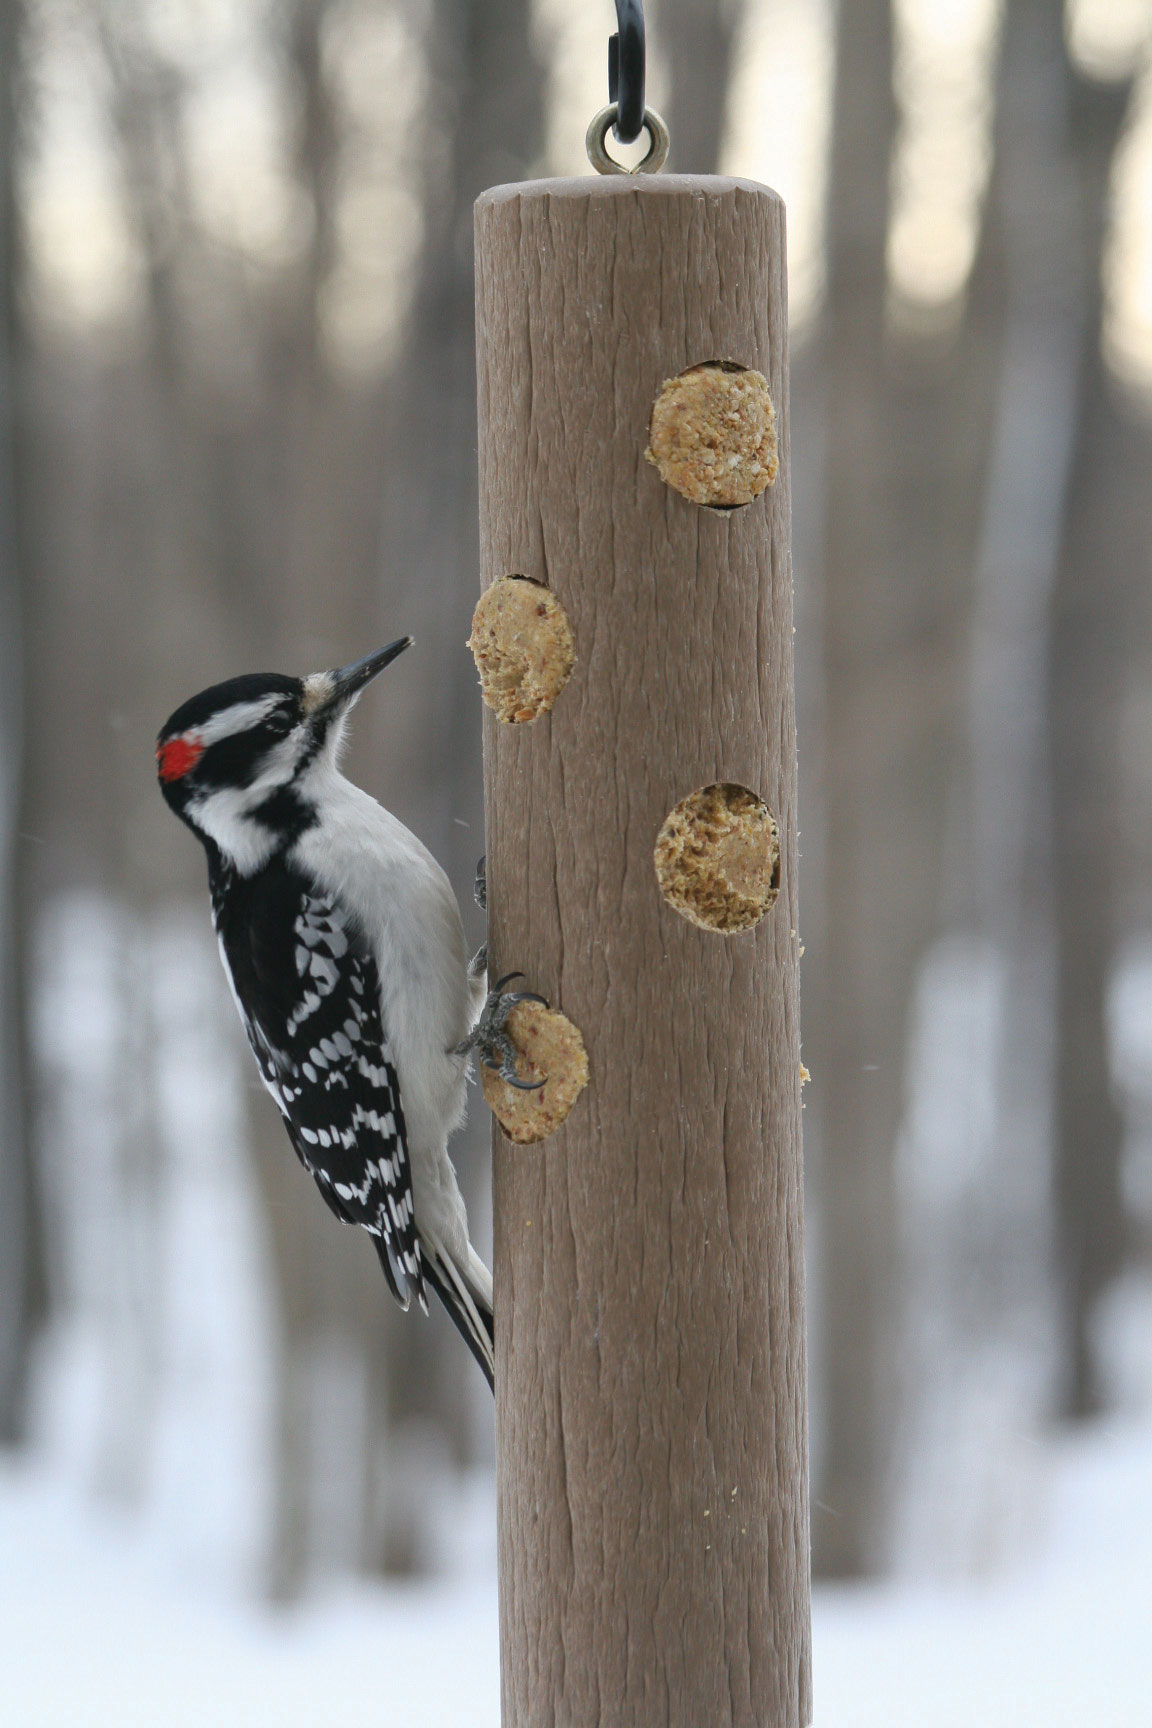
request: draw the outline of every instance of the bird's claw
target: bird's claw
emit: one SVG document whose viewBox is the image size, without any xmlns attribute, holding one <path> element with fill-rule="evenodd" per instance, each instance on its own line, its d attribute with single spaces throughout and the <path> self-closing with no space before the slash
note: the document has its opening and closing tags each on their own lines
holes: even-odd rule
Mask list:
<svg viewBox="0 0 1152 1728">
<path fill-rule="evenodd" d="M 479 1019 L 470 1033 L 454 1050 L 455 1055 L 469 1055 L 475 1050 L 486 1067 L 515 1089 L 527 1091 L 541 1089 L 546 1083 L 547 1077 L 537 1083 L 519 1078 L 516 1067 L 517 1051 L 504 1027 L 513 1008 L 520 1002 L 533 1002 L 548 1008 L 547 999 L 534 992 L 506 992 L 503 987 L 516 978 L 525 976 L 519 972 L 511 972 L 499 980 L 489 992 Z"/>
</svg>

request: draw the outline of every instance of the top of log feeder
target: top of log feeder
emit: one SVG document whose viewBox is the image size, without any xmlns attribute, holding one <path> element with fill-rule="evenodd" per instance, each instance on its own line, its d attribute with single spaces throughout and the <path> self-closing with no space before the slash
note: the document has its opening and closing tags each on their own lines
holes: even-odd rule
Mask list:
<svg viewBox="0 0 1152 1728">
<path fill-rule="evenodd" d="M 594 174 L 540 179 L 496 185 L 485 190 L 476 201 L 476 208 L 511 201 L 517 198 L 553 197 L 557 198 L 682 197 L 686 192 L 704 197 L 720 197 L 737 190 L 783 204 L 782 196 L 771 188 L 749 179 L 738 177 L 660 173 L 656 175 L 634 175 L 610 176 Z"/>
</svg>

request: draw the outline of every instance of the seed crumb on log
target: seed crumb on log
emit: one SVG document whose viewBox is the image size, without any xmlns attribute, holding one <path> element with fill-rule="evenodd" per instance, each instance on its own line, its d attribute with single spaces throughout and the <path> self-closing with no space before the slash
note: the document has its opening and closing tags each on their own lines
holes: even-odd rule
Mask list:
<svg viewBox="0 0 1152 1728">
<path fill-rule="evenodd" d="M 543 1087 L 531 1092 L 514 1089 L 488 1068 L 482 1068 L 482 1088 L 486 1100 L 508 1138 L 518 1144 L 530 1144 L 545 1139 L 562 1124 L 589 1078 L 586 1049 L 579 1029 L 559 1011 L 528 1002 L 516 1004 L 505 1025 L 517 1053 L 517 1074 L 522 1080 L 545 1080 Z"/>
<path fill-rule="evenodd" d="M 469 643 L 479 674 L 483 699 L 503 723 L 529 723 L 549 711 L 571 674 L 575 659 L 573 631 L 562 605 L 548 588 L 521 575 L 500 578 L 485 591 L 475 609 Z"/>
<path fill-rule="evenodd" d="M 750 503 L 775 481 L 779 469 L 775 412 L 765 377 L 759 371 L 740 368 L 729 362 L 707 362 L 664 382 L 651 412 L 647 455 L 665 482 L 695 504 L 727 509 Z"/>
<path fill-rule="evenodd" d="M 766 804 L 748 789 L 731 783 L 703 787 L 680 802 L 666 818 L 656 842 L 654 857 L 657 880 L 665 899 L 681 915 L 701 928 L 728 934 L 746 930 L 756 925 L 776 901 L 780 885 L 780 847 L 778 826 Z"/>
</svg>

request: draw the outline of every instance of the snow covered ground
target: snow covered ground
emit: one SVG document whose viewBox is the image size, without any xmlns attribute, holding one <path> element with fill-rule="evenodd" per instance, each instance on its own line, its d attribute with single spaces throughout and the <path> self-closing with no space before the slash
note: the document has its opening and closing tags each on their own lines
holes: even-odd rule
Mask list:
<svg viewBox="0 0 1152 1728">
<path fill-rule="evenodd" d="M 815 1728 L 819 1728 L 1054 1728 L 1138 1728 L 1152 1717 L 1152 1426 L 1121 1418 L 1044 1448 L 1048 1530 L 1031 1562 L 976 1584 L 817 1590 L 814 1603 Z"/>
<path fill-rule="evenodd" d="M 157 1550 L 124 1514 L 100 1509 L 43 1466 L 9 1461 L 0 1471 L 0 1720 L 6 1728 L 254 1728 L 359 1728 L 483 1728 L 499 1721 L 497 1623 L 492 1496 L 486 1478 L 473 1480 L 461 1509 L 468 1538 L 447 1577 L 420 1585 L 332 1584 L 292 1610 L 271 1610 L 173 1565 L 170 1549 Z M 818 1589 L 814 1601 L 815 1728 L 1138 1728 L 1152 1712 L 1152 1423 L 1135 1411 L 1038 1447 L 1037 1470 L 1043 1479 L 1044 1535 L 1027 1563 L 976 1584 Z"/>
<path fill-rule="evenodd" d="M 347 1586 L 316 1595 L 303 1608 L 275 1611 L 172 1572 L 119 1514 L 94 1510 L 47 1474 L 9 1465 L 0 1476 L 0 1720 L 6 1728 L 257 1728 L 355 1728 L 395 1723 L 406 1728 L 441 1728 L 499 1722 L 495 1575 L 489 1562 L 476 1577 L 413 1587 Z"/>
</svg>

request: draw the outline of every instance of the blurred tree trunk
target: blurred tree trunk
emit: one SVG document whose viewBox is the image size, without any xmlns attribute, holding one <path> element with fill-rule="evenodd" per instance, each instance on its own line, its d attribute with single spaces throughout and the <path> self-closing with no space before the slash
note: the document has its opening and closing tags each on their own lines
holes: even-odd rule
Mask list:
<svg viewBox="0 0 1152 1728">
<path fill-rule="evenodd" d="M 34 1324 L 44 1305 L 43 1271 L 25 1102 L 27 1070 L 24 1054 L 24 945 L 21 916 L 20 833 L 24 786 L 22 575 L 19 472 L 17 463 L 20 323 L 17 301 L 17 205 L 15 181 L 22 62 L 19 42 L 24 13 L 21 0 L 0 0 L 0 1445 L 20 1438 L 29 1348 Z"/>
<path fill-rule="evenodd" d="M 95 16 L 111 94 L 111 111 L 125 183 L 127 212 L 145 264 L 146 295 L 139 360 L 111 369 L 103 387 L 124 396 L 115 430 L 94 453 L 100 539 L 92 557 L 116 612 L 95 710 L 107 726 L 105 794 L 111 815 L 101 885 L 121 919 L 123 946 L 116 1034 L 119 1229 L 126 1245 L 111 1273 L 114 1372 L 106 1389 L 98 1473 L 105 1488 L 124 1498 L 143 1496 L 160 1375 L 164 1275 L 161 1253 L 163 1141 L 157 1087 L 158 1034 L 152 985 L 152 933 L 164 922 L 166 906 L 194 880 L 191 858 L 171 867 L 172 835 L 161 849 L 148 843 L 156 794 L 150 744 L 172 701 L 166 641 L 174 620 L 189 612 L 185 588 L 191 562 L 185 541 L 186 497 L 196 469 L 181 410 L 187 364 L 177 290 L 181 204 L 180 82 L 136 38 L 137 16 L 100 0 Z"/>
<path fill-rule="evenodd" d="M 671 138 L 669 170 L 680 173 L 715 174 L 721 146 L 733 48 L 744 0 L 659 0 L 648 22 L 649 41 L 655 41 L 668 70 L 670 87 L 665 116 Z"/>
<path fill-rule="evenodd" d="M 419 739 L 419 767 L 409 770 L 414 795 L 433 826 L 425 836 L 456 880 L 471 880 L 482 816 L 480 733 L 474 668 L 464 645 L 477 595 L 476 442 L 472 206 L 480 191 L 492 183 L 523 178 L 540 148 L 542 70 L 533 58 L 529 0 L 493 0 L 480 7 L 467 0 L 435 0 L 428 28 L 431 101 L 424 196 L 425 234 L 419 272 L 398 365 L 390 384 L 385 492 L 385 586 L 400 627 L 413 629 L 432 667 L 440 656 L 447 671 L 428 676 L 421 711 L 409 721 L 409 738 Z M 452 818 L 467 818 L 473 838 L 464 842 Z"/>
<path fill-rule="evenodd" d="M 1078 238 L 1085 307 L 1077 425 L 1053 595 L 1047 691 L 1052 809 L 1052 873 L 1057 962 L 1054 1145 L 1061 1291 L 1062 1405 L 1069 1416 L 1088 1416 L 1102 1403 L 1090 1332 L 1095 1300 L 1120 1269 L 1125 1241 L 1120 1182 L 1121 1123 L 1110 1080 L 1105 1004 L 1116 936 L 1117 847 L 1122 835 L 1117 719 L 1120 673 L 1141 590 L 1151 574 L 1146 521 L 1139 528 L 1123 505 L 1127 487 L 1148 502 L 1150 474 L 1131 459 L 1139 438 L 1116 401 L 1101 352 L 1101 267 L 1110 171 L 1128 102 L 1129 88 L 1072 78 L 1069 91 L 1070 151 L 1074 164 Z"/>
<path fill-rule="evenodd" d="M 885 1346 L 894 1245 L 892 1155 L 900 1107 L 902 1008 L 886 938 L 898 909 L 888 868 L 893 839 L 890 776 L 902 750 L 906 709 L 899 691 L 883 689 L 893 627 L 891 589 L 898 579 L 892 555 L 888 407 L 884 362 L 885 245 L 893 115 L 888 0 L 862 0 L 841 10 L 838 30 L 829 212 L 829 274 L 824 343 L 828 404 L 824 601 L 826 906 L 822 948 L 813 946 L 804 984 L 814 979 L 818 1012 L 806 1024 L 821 1126 L 819 1202 L 824 1367 L 822 1460 L 814 1495 L 813 1568 L 818 1575 L 851 1575 L 871 1565 L 878 1533 L 884 1416 L 891 1377 Z"/>
<path fill-rule="evenodd" d="M 487 185 L 523 178 L 541 149 L 543 71 L 533 56 L 530 0 L 435 0 L 427 32 L 433 106 L 429 113 L 424 247 L 400 361 L 390 384 L 385 502 L 385 589 L 393 634 L 412 631 L 425 668 L 421 696 L 389 737 L 393 779 L 412 824 L 447 870 L 471 919 L 467 900 L 477 859 L 484 849 L 480 711 L 474 667 L 465 645 L 478 593 L 478 551 L 472 206 Z M 423 1326 L 407 1325 L 402 1336 L 407 1369 L 403 1403 L 416 1411 L 452 1408 L 458 1446 L 465 1432 L 470 1369 L 446 1323 L 437 1314 L 435 1368 L 430 1375 L 430 1341 Z M 482 1215 L 480 1184 L 487 1184 L 487 1114 L 476 1092 L 470 1104 L 468 1125 L 452 1145 L 471 1219 Z"/>
<path fill-rule="evenodd" d="M 1010 1076 L 1021 1055 L 1021 1031 L 1035 1061 L 1037 1045 L 1025 1022 L 1054 1014 L 1054 1181 L 1064 1404 L 1082 1414 L 1094 1405 L 1088 1326 L 1092 1301 L 1119 1263 L 1119 1122 L 1110 1096 L 1104 1010 L 1113 935 L 1117 822 L 1113 700 L 1123 624 L 1139 568 L 1111 515 L 1124 474 L 1125 434 L 1107 387 L 1100 354 L 1100 272 L 1108 177 L 1127 97 L 1122 90 L 1078 83 L 1067 62 L 1061 0 L 1013 0 L 1008 9 L 993 198 L 996 240 L 990 267 L 999 274 L 1004 328 L 996 435 L 985 509 L 973 628 L 969 845 L 964 859 L 971 909 L 1009 961 L 1008 1027 L 1001 1071 Z M 1017 1083 L 1006 1080 L 998 1102 L 998 1139 L 1017 1167 L 1021 1158 Z M 1049 913 L 1056 937 L 1056 1000 L 1040 999 L 1027 980 L 1049 935 Z M 1027 1218 L 1020 1213 L 1010 1253 L 1020 1260 Z M 1001 1197 L 1001 1217 L 1011 1218 L 1007 1187 Z"/>
<path fill-rule="evenodd" d="M 124 806 L 114 875 L 132 907 L 161 915 L 169 897 L 195 892 L 204 908 L 203 860 L 177 828 L 165 822 L 160 847 L 147 843 L 157 812 L 154 776 L 138 748 L 188 688 L 173 688 L 172 620 L 180 618 L 185 650 L 178 663 L 197 684 L 259 666 L 308 671 L 347 660 L 378 639 L 375 560 L 378 517 L 365 482 L 381 444 L 381 413 L 334 383 L 325 369 L 319 338 L 319 305 L 331 262 L 338 128 L 322 60 L 328 4 L 301 0 L 277 21 L 299 118 L 293 171 L 312 208 L 309 247 L 272 293 L 248 306 L 250 326 L 239 334 L 256 357 L 254 385 L 223 388 L 203 372 L 184 295 L 196 224 L 187 205 L 177 82 L 127 16 L 105 9 L 102 28 L 133 223 L 146 266 L 148 347 L 140 370 L 141 417 L 109 482 L 124 493 L 111 515 L 124 537 L 121 579 L 131 590 L 133 626 L 124 636 L 132 662 L 123 681 L 130 716 L 119 738 Z M 380 1563 L 384 1547 L 373 1464 L 381 1433 L 344 1422 L 344 1409 L 319 1409 L 325 1361 L 363 1383 L 383 1421 L 388 1411 L 387 1293 L 368 1242 L 332 1219 L 293 1156 L 277 1114 L 243 1051 L 248 1147 L 264 1208 L 274 1293 L 276 1363 L 273 1380 L 272 1513 L 266 1580 L 271 1595 L 284 1600 L 297 1594 L 328 1531 L 316 1503 L 317 1487 L 333 1485 L 351 1547 L 327 1555 L 335 1564 Z M 155 1151 L 156 1123 L 141 1119 L 136 1137 Z M 134 1160 L 133 1187 L 147 1191 L 147 1169 Z M 148 470 L 146 481 L 131 483 L 137 464 Z"/>
<path fill-rule="evenodd" d="M 890 151 L 894 134 L 889 7 L 878 0 L 840 8 L 829 213 L 829 290 L 822 350 L 828 439 L 824 594 L 825 856 L 822 940 L 812 941 L 805 976 L 805 1019 L 819 1129 L 815 1177 L 823 1364 L 822 1432 L 813 1520 L 814 1569 L 828 1576 L 874 1571 L 885 1559 L 897 1431 L 898 1216 L 895 1159 L 905 1099 L 905 1056 L 916 975 L 939 919 L 950 792 L 960 748 L 962 668 L 976 510 L 987 453 L 992 367 L 984 331 L 923 333 L 889 322 L 885 265 Z"/>
<path fill-rule="evenodd" d="M 1048 1070 L 1051 1011 L 1047 802 L 1044 783 L 1044 659 L 1049 604 L 1073 430 L 1083 297 L 1072 168 L 1067 158 L 1066 74 L 1058 0 L 1010 0 L 1002 28 L 991 183 L 962 346 L 964 371 L 984 377 L 974 402 L 957 397 L 953 436 L 937 435 L 942 446 L 979 434 L 979 458 L 968 493 L 969 541 L 959 556 L 971 580 L 971 609 L 961 634 L 966 652 L 967 744 L 950 787 L 950 824 L 942 871 L 941 938 L 929 951 L 919 987 L 919 1070 L 909 1076 L 908 1136 L 901 1143 L 905 1352 L 897 1539 L 938 1564 L 975 1564 L 1005 1533 L 987 1509 L 1010 1487 L 1013 1449 L 1005 1443 L 1028 1417 L 1039 1421 L 1048 1393 L 1036 1340 L 1052 1322 Z M 955 1505 L 946 1509 L 928 1486 L 942 1467 L 957 1485 Z M 949 1086 L 946 1113 L 933 1088 Z"/>
</svg>

